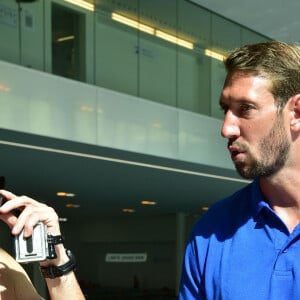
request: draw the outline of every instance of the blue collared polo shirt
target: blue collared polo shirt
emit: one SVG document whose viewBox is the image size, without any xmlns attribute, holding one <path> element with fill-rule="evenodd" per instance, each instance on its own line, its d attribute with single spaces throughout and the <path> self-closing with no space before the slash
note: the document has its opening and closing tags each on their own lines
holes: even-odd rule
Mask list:
<svg viewBox="0 0 300 300">
<path fill-rule="evenodd" d="M 260 189 L 258 180 L 255 181 L 231 196 L 213 205 L 207 213 L 196 222 L 186 249 L 183 265 L 179 299 L 236 300 L 295 300 L 300 299 L 300 225 L 298 225 L 291 234 L 286 226 L 265 201 Z"/>
</svg>

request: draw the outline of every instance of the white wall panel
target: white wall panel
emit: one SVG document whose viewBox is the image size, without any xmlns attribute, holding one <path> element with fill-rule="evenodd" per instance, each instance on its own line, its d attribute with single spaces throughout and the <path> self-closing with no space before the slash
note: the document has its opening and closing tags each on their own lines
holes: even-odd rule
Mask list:
<svg viewBox="0 0 300 300">
<path fill-rule="evenodd" d="M 221 131 L 222 121 L 214 118 L 185 111 L 180 111 L 179 116 L 179 152 L 178 156 L 185 161 L 196 162 L 203 164 L 227 168 L 232 169 L 232 164 L 228 152 L 226 149 L 227 140 L 221 137 Z"/>
<path fill-rule="evenodd" d="M 221 121 L 216 119 L 128 95 L 63 78 L 3 62 L 0 63 L 0 127 L 9 129 L 63 139 L 109 147 L 152 155 L 226 168 L 232 168 L 226 148 L 226 141 L 220 137 Z"/>
<path fill-rule="evenodd" d="M 131 96 L 115 92 L 109 90 L 99 89 L 98 92 L 99 105 L 98 124 L 98 143 L 110 147 L 149 154 L 173 158 L 177 158 L 177 109 Z"/>
</svg>

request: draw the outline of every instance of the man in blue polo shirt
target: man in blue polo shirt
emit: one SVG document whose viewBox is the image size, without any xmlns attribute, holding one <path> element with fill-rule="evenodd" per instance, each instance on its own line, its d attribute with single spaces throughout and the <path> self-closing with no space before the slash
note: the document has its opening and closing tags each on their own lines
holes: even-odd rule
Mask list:
<svg viewBox="0 0 300 300">
<path fill-rule="evenodd" d="M 183 264 L 180 294 L 180 299 L 235 300 L 300 300 L 300 127 L 300 46 L 273 41 L 244 46 L 230 54 L 224 62 L 227 74 L 220 100 L 220 105 L 224 111 L 224 122 L 221 130 L 222 136 L 228 140 L 228 150 L 239 174 L 245 178 L 254 180 L 248 186 L 229 197 L 218 202 L 202 217 L 195 224 L 187 246 Z"/>
</svg>

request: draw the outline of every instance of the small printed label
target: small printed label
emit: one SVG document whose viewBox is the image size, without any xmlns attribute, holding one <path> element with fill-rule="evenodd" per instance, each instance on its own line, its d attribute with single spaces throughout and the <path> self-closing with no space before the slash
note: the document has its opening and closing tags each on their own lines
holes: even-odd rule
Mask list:
<svg viewBox="0 0 300 300">
<path fill-rule="evenodd" d="M 147 254 L 145 253 L 107 253 L 105 257 L 105 262 L 116 263 L 135 263 L 146 262 L 147 260 Z"/>
<path fill-rule="evenodd" d="M 12 26 L 12 27 L 16 27 L 17 25 L 18 16 L 17 15 L 17 11 L 16 9 L 12 9 L 3 5 L 0 5 L 0 23 Z"/>
</svg>

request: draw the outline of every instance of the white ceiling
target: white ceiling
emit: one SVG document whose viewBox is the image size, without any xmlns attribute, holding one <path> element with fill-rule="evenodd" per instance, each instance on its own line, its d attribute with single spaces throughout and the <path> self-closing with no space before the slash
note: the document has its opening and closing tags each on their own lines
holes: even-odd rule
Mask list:
<svg viewBox="0 0 300 300">
<path fill-rule="evenodd" d="M 189 0 L 198 4 L 225 17 L 245 26 L 255 31 L 277 40 L 288 42 L 300 42 L 300 20 L 299 16 L 300 8 L 300 0 L 253 0 L 249 1 L 237 0 Z"/>
</svg>

